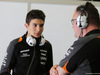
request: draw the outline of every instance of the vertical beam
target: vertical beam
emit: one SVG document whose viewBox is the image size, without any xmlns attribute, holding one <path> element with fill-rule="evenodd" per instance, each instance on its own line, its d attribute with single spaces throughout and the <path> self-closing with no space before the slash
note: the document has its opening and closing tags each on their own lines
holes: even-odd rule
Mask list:
<svg viewBox="0 0 100 75">
<path fill-rule="evenodd" d="M 31 1 L 29 0 L 27 0 L 28 8 L 27 7 L 27 11 L 28 13 L 31 9 Z"/>
</svg>

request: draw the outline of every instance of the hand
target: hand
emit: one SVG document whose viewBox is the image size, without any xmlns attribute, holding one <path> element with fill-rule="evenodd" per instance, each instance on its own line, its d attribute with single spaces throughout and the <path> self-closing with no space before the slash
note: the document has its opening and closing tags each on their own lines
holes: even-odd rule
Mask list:
<svg viewBox="0 0 100 75">
<path fill-rule="evenodd" d="M 58 65 L 54 65 L 50 70 L 50 75 L 59 75 L 57 69 Z"/>
</svg>

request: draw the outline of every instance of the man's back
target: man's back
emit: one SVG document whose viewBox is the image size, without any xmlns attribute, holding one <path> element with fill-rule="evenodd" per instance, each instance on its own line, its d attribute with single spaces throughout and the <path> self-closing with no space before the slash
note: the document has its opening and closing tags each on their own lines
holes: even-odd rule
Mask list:
<svg viewBox="0 0 100 75">
<path fill-rule="evenodd" d="M 85 36 L 86 37 L 80 38 L 76 41 L 74 43 L 68 51 L 67 51 L 65 59 L 62 60 L 59 65 L 60 66 L 64 69 L 65 66 L 67 70 L 71 75 L 83 75 L 91 73 L 95 74 L 93 73 L 99 73 L 100 71 L 98 68 L 100 68 L 100 63 L 99 65 L 100 61 L 100 58 L 99 60 L 100 54 L 100 45 L 99 47 L 100 43 L 100 36 L 99 38 L 100 34 L 100 30 L 94 30 L 90 32 Z M 69 56 L 68 54 L 69 52 Z"/>
</svg>

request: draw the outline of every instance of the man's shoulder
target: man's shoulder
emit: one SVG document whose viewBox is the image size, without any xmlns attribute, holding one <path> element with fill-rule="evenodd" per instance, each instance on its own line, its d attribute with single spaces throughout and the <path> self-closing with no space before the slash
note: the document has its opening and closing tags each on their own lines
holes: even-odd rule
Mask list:
<svg viewBox="0 0 100 75">
<path fill-rule="evenodd" d="M 18 42 L 19 38 L 17 38 L 13 39 L 10 43 L 11 44 L 16 44 Z"/>
<path fill-rule="evenodd" d="M 21 37 L 20 37 L 13 39 L 10 43 L 10 45 L 14 46 L 21 42 L 23 38 Z"/>
<path fill-rule="evenodd" d="M 45 42 L 46 44 L 51 45 L 51 43 L 47 40 L 45 40 Z"/>
</svg>

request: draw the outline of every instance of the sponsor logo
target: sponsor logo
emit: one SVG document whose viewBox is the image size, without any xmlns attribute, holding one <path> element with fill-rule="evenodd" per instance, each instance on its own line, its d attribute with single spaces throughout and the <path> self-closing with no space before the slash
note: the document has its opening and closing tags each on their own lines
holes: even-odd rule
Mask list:
<svg viewBox="0 0 100 75">
<path fill-rule="evenodd" d="M 6 51 L 3 62 L 2 63 L 3 66 L 6 66 L 7 62 L 5 61 L 7 61 L 7 57 L 8 53 Z"/>
<path fill-rule="evenodd" d="M 47 58 L 45 57 L 40 57 L 40 61 L 41 60 L 47 61 Z"/>
<path fill-rule="evenodd" d="M 27 52 L 31 51 L 29 50 L 31 49 L 26 49 L 28 50 L 24 50 L 20 51 L 20 53 Z"/>
<path fill-rule="evenodd" d="M 47 60 L 47 50 L 45 50 L 41 49 L 40 52 L 40 63 L 41 65 L 45 65 Z"/>
<path fill-rule="evenodd" d="M 25 49 L 27 50 L 21 50 L 20 53 L 21 53 L 21 57 L 27 57 L 31 56 L 27 53 L 31 50 L 29 49 Z"/>
<path fill-rule="evenodd" d="M 70 47 L 67 52 L 66 55 L 69 56 L 69 55 L 74 48 L 72 47 Z"/>
<path fill-rule="evenodd" d="M 73 50 L 74 48 L 75 47 L 70 47 L 67 51 L 63 58 L 63 59 L 67 57 L 65 56 L 69 56 Z"/>
<path fill-rule="evenodd" d="M 42 56 L 46 56 L 46 53 L 41 53 Z"/>
<path fill-rule="evenodd" d="M 31 56 L 27 53 L 24 53 L 20 56 L 23 57 L 28 57 Z"/>
<path fill-rule="evenodd" d="M 41 48 L 40 52 L 44 52 L 47 53 L 47 50 L 42 50 Z"/>
<path fill-rule="evenodd" d="M 42 65 L 45 65 L 47 63 L 45 62 L 41 62 Z"/>
</svg>

